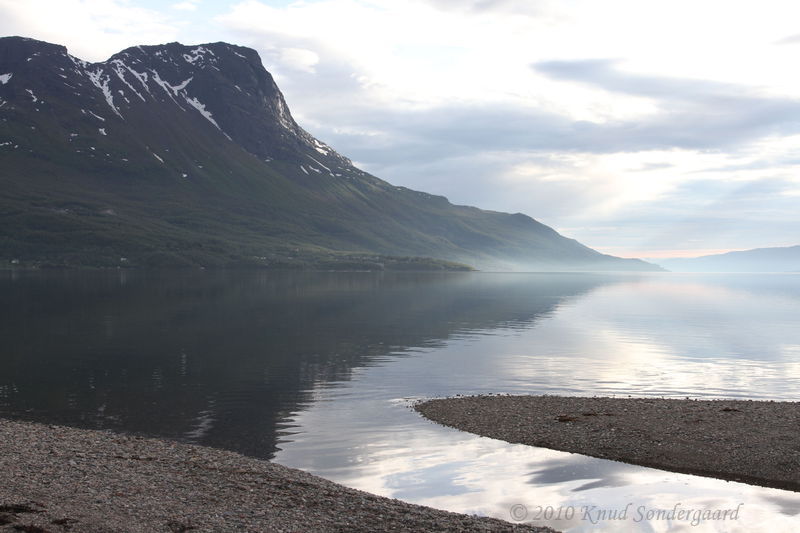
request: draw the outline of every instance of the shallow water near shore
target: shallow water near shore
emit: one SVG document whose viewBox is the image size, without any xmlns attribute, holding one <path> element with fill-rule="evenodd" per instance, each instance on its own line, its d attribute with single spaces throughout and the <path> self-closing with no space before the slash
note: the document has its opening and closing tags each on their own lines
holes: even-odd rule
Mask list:
<svg viewBox="0 0 800 533">
<path fill-rule="evenodd" d="M 152 273 L 122 272 L 0 273 L 2 351 L 0 355 L 0 411 L 7 416 L 144 433 L 231 449 L 294 466 L 355 488 L 444 509 L 528 521 L 562 530 L 704 531 L 795 530 L 800 526 L 800 494 L 666 472 L 481 438 L 435 425 L 408 408 L 414 399 L 461 394 L 491 393 L 743 398 L 797 401 L 800 382 L 800 275 L 556 274 L 218 273 Z"/>
</svg>

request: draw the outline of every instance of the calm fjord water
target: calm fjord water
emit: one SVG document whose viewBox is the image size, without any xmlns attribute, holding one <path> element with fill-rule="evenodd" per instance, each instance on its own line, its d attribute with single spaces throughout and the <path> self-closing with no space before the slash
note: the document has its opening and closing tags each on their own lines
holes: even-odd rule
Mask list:
<svg viewBox="0 0 800 533">
<path fill-rule="evenodd" d="M 408 408 L 409 399 L 485 392 L 759 398 L 797 401 L 800 390 L 800 275 L 542 274 L 415 274 L 219 272 L 5 272 L 0 273 L 0 369 L 0 414 L 28 419 L 137 432 L 221 447 L 276 460 L 364 490 L 443 508 L 547 523 L 559 529 L 708 530 L 745 530 L 768 523 L 774 531 L 800 527 L 800 495 L 642 468 L 476 437 L 432 424 Z M 676 505 L 718 510 L 744 503 L 738 521 L 706 521 L 697 525 L 646 519 L 646 510 Z M 590 508 L 613 511 L 631 505 L 627 520 L 594 520 Z M 523 505 L 526 513 L 509 516 L 513 505 Z M 548 506 L 562 515 L 545 516 Z"/>
</svg>

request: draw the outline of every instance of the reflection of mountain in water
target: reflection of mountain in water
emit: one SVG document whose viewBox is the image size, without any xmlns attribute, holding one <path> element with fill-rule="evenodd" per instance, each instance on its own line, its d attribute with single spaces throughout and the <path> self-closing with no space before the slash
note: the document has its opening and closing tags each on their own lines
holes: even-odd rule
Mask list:
<svg viewBox="0 0 800 533">
<path fill-rule="evenodd" d="M 146 273 L 92 272 L 2 274 L 0 289 L 4 305 L 0 311 L 0 334 L 4 340 L 0 360 L 0 412 L 31 419 L 89 427 L 105 427 L 202 443 L 269 458 L 274 453 L 279 423 L 311 401 L 313 388 L 350 378 L 352 369 L 413 347 L 431 345 L 456 333 L 507 326 L 523 327 L 555 309 L 559 303 L 613 279 L 608 277 L 583 275 L 295 273 Z"/>
</svg>

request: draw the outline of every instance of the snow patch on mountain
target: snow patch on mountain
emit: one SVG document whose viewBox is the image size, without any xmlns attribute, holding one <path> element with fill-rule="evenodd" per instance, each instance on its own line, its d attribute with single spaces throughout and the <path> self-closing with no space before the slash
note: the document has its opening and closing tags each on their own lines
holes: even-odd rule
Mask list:
<svg viewBox="0 0 800 533">
<path fill-rule="evenodd" d="M 139 81 L 147 92 L 151 93 L 148 83 L 148 74 L 145 72 L 141 72 L 136 71 L 126 64 L 122 63 L 122 64 L 135 78 L 139 80 Z"/>
<path fill-rule="evenodd" d="M 0 75 L 0 84 L 4 85 L 8 83 L 12 77 L 14 73 L 8 73 Z"/>
<path fill-rule="evenodd" d="M 307 156 L 323 168 L 328 171 L 328 173 L 333 177 L 333 173 L 331 169 L 323 164 L 318 160 L 310 155 L 306 154 Z M 309 167 L 313 169 L 315 167 Z"/>
<path fill-rule="evenodd" d="M 109 87 L 109 76 L 105 74 L 102 68 L 93 71 L 85 70 L 86 74 L 94 85 L 102 91 L 108 104 L 111 108 L 119 117 L 124 119 L 114 103 L 113 96 Z"/>
<path fill-rule="evenodd" d="M 232 140 L 230 136 L 226 133 L 225 133 L 214 119 L 212 113 L 207 110 L 205 105 L 200 102 L 196 97 L 189 98 L 188 96 L 184 96 L 185 100 L 202 114 L 202 116 L 210 122 L 219 130 L 230 140 Z"/>
<path fill-rule="evenodd" d="M 277 117 L 280 124 L 286 129 L 292 132 L 294 124 L 290 114 L 282 98 L 278 98 L 276 102 L 276 106 Z"/>
<path fill-rule="evenodd" d="M 169 86 L 173 91 L 176 96 L 177 96 L 178 92 L 182 90 L 193 80 L 193 76 L 189 78 L 180 83 L 179 85 L 175 86 Z"/>
<path fill-rule="evenodd" d="M 323 155 L 328 155 L 329 151 L 331 150 L 330 147 L 314 138 L 315 139 L 312 139 L 314 147 L 314 149 Z"/>
<path fill-rule="evenodd" d="M 112 67 L 120 80 L 128 86 L 142 101 L 146 101 L 144 97 L 129 83 L 125 77 L 125 68 L 129 71 L 132 70 L 120 60 L 116 59 L 111 62 L 113 66 Z M 118 92 L 122 95 L 124 99 L 124 93 L 121 91 Z"/>
<path fill-rule="evenodd" d="M 194 66 L 196 62 L 202 59 L 207 55 L 216 56 L 211 50 L 201 46 L 191 50 L 189 54 L 183 54 L 183 57 L 186 61 Z"/>
<path fill-rule="evenodd" d="M 89 64 L 89 63 L 85 61 L 75 57 L 67 53 L 67 57 L 78 67 L 80 67 L 84 69 L 88 68 Z"/>
<path fill-rule="evenodd" d="M 177 91 L 174 90 L 174 87 L 161 78 L 157 71 L 151 70 L 152 75 L 153 73 L 153 80 L 157 83 L 178 106 L 185 110 L 181 105 L 175 98 L 177 95 Z"/>
</svg>

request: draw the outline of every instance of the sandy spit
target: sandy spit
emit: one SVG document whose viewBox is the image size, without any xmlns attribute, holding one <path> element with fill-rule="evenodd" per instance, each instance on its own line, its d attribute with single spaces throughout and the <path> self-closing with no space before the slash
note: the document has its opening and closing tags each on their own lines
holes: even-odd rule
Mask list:
<svg viewBox="0 0 800 533">
<path fill-rule="evenodd" d="M 800 403 L 792 402 L 725 400 L 680 400 L 674 399 L 488 395 L 429 400 L 414 406 L 421 414 L 438 423 L 476 434 L 506 441 L 570 452 L 668 470 L 791 490 L 800 492 Z"/>
<path fill-rule="evenodd" d="M 553 531 L 520 524 L 451 513 L 368 494 L 280 465 L 217 449 L 126 435 L 0 419 L 0 531 L 49 532 L 185 532 L 189 531 L 342 532 L 382 531 L 405 532 L 447 531 Z"/>
</svg>

